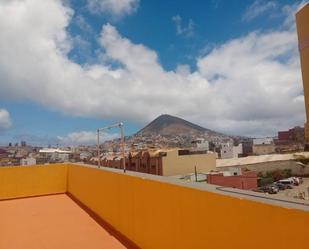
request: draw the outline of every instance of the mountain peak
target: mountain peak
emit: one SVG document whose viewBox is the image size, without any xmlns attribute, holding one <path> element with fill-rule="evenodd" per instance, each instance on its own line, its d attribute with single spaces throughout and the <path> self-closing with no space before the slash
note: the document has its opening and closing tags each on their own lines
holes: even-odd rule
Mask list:
<svg viewBox="0 0 309 249">
<path fill-rule="evenodd" d="M 168 135 L 168 136 L 186 134 L 202 134 L 207 132 L 211 132 L 210 130 L 202 127 L 180 118 L 167 114 L 162 114 L 155 119 L 137 133 L 137 134 L 142 135 Z"/>
</svg>

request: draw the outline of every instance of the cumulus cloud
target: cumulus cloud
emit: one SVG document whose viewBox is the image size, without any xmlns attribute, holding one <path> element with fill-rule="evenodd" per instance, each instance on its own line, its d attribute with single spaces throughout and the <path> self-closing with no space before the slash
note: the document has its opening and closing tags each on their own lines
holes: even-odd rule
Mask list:
<svg viewBox="0 0 309 249">
<path fill-rule="evenodd" d="M 187 25 L 183 25 L 183 22 L 181 16 L 177 15 L 172 17 L 172 21 L 175 23 L 176 27 L 176 33 L 177 35 L 181 35 L 187 37 L 192 37 L 194 34 L 194 27 L 195 25 L 192 19 L 189 19 L 189 20 Z"/>
<path fill-rule="evenodd" d="M 256 0 L 248 7 L 243 15 L 242 19 L 245 21 L 250 21 L 278 7 L 276 2 L 274 1 L 258 0 Z"/>
<path fill-rule="evenodd" d="M 70 133 L 65 136 L 58 136 L 57 138 L 59 143 L 63 145 L 81 145 L 79 144 L 86 145 L 92 145 L 97 143 L 97 133 L 92 131 L 80 131 L 78 132 L 74 132 Z M 111 140 L 117 138 L 119 138 L 119 134 L 100 133 L 100 142 Z"/>
<path fill-rule="evenodd" d="M 139 5 L 139 0 L 87 0 L 87 6 L 91 13 L 95 14 L 106 13 L 118 18 L 127 15 L 134 13 L 137 9 Z"/>
<path fill-rule="evenodd" d="M 9 112 L 8 111 L 4 109 L 0 109 L 0 132 L 7 129 L 11 127 L 12 124 Z"/>
<path fill-rule="evenodd" d="M 115 27 L 109 24 L 103 26 L 99 41 L 102 48 L 102 55 L 105 59 L 100 63 L 81 66 L 67 58 L 72 44 L 67 28 L 72 18 L 73 11 L 59 0 L 23 0 L 0 2 L 0 78 L 0 98 L 20 99 L 34 101 L 49 108 L 69 115 L 102 118 L 114 118 L 144 123 L 163 113 L 177 115 L 212 129 L 228 133 L 247 135 L 270 135 L 280 129 L 284 129 L 304 123 L 304 108 L 301 77 L 297 47 L 297 39 L 295 28 L 286 28 L 271 32 L 253 32 L 247 35 L 216 46 L 206 54 L 197 59 L 197 70 L 191 71 L 187 65 L 180 65 L 175 71 L 167 71 L 160 65 L 157 52 L 141 44 L 136 44 L 121 35 Z M 120 66 L 116 68 L 110 65 L 109 61 L 117 62 Z"/>
</svg>

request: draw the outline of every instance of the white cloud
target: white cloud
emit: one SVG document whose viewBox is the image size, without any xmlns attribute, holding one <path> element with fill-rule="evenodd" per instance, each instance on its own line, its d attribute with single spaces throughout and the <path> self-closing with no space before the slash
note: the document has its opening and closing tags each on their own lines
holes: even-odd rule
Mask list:
<svg viewBox="0 0 309 249">
<path fill-rule="evenodd" d="M 274 9 L 276 9 L 276 7 L 278 7 L 276 2 L 272 1 L 260 0 L 255 0 L 246 10 L 242 18 L 245 21 L 250 21 Z"/>
<path fill-rule="evenodd" d="M 182 35 L 186 37 L 192 37 L 194 34 L 194 27 L 195 25 L 192 19 L 189 19 L 188 23 L 187 25 L 183 25 L 181 16 L 177 15 L 172 17 L 172 21 L 175 23 L 176 27 L 176 34 L 178 35 Z"/>
<path fill-rule="evenodd" d="M 70 133 L 63 137 L 64 136 L 58 136 L 57 138 L 60 144 L 65 145 L 92 145 L 97 143 L 97 133 L 92 131 L 81 131 L 79 132 L 74 132 Z M 117 138 L 119 138 L 119 134 L 100 133 L 100 142 L 111 140 Z"/>
<path fill-rule="evenodd" d="M 193 71 L 187 66 L 180 66 L 174 71 L 167 71 L 159 64 L 157 52 L 141 44 L 135 44 L 120 34 L 114 26 L 107 24 L 103 26 L 99 41 L 104 51 L 102 63 L 81 66 L 70 60 L 67 55 L 71 45 L 71 39 L 66 29 L 72 17 L 72 10 L 64 6 L 60 0 L 27 0 L 23 1 L 14 0 L 0 3 L 0 78 L 0 98 L 32 100 L 49 108 L 69 115 L 102 118 L 114 118 L 139 122 L 146 122 L 163 113 L 177 115 L 210 128 L 228 133 L 252 135 L 266 134 L 270 135 L 279 130 L 302 124 L 304 120 L 304 106 L 302 94 L 302 86 L 295 28 L 287 28 L 275 32 L 253 32 L 245 36 L 229 41 L 213 49 L 207 54 L 197 59 L 197 70 Z M 118 62 L 122 66 L 116 69 L 109 65 L 108 61 Z"/>
<path fill-rule="evenodd" d="M 88 35 L 93 35 L 95 31 L 94 30 L 90 24 L 88 23 L 84 17 L 85 16 L 79 15 L 75 15 L 72 21 L 73 22 L 78 26 L 80 30 L 81 30 L 85 33 L 90 34 Z"/>
<path fill-rule="evenodd" d="M 295 28 L 295 13 L 299 10 L 306 4 L 309 2 L 306 0 L 298 0 L 291 4 L 283 4 L 278 1 L 255 0 L 246 10 L 243 15 L 242 18 L 243 21 L 250 21 L 254 19 L 267 14 L 269 17 L 274 18 L 285 18 L 283 25 L 284 28 Z"/>
<path fill-rule="evenodd" d="M 12 123 L 9 112 L 8 111 L 4 109 L 0 109 L 0 131 L 6 130 L 7 129 L 11 127 Z"/>
<path fill-rule="evenodd" d="M 106 13 L 117 18 L 134 13 L 138 8 L 139 6 L 139 0 L 87 0 L 87 6 L 91 13 L 95 14 Z"/>
<path fill-rule="evenodd" d="M 296 29 L 295 14 L 297 12 L 307 4 L 308 4 L 308 0 L 304 0 L 300 1 L 295 1 L 293 4 L 289 5 L 283 5 L 281 8 L 281 14 L 285 16 L 285 21 L 284 19 L 283 27 L 287 29 Z"/>
<path fill-rule="evenodd" d="M 180 75 L 186 76 L 190 75 L 191 71 L 191 69 L 189 65 L 185 64 L 181 64 L 179 65 L 178 65 L 176 69 L 176 73 Z"/>
</svg>

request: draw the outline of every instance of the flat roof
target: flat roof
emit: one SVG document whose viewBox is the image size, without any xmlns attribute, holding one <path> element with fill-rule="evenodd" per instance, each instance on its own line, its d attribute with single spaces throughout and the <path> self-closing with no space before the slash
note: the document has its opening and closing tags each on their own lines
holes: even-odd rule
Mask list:
<svg viewBox="0 0 309 249">
<path fill-rule="evenodd" d="M 42 148 L 44 149 L 40 149 L 39 152 L 42 153 L 59 153 L 70 154 L 73 152 L 64 150 L 52 148 Z"/>
<path fill-rule="evenodd" d="M 254 156 L 242 157 L 238 158 L 222 159 L 217 159 L 216 162 L 216 166 L 219 167 L 239 166 L 244 165 L 262 163 L 266 162 L 281 161 L 286 161 L 295 159 L 295 157 L 300 156 L 309 157 L 309 152 L 299 152 L 299 153 L 279 154 L 273 154 Z"/>
<path fill-rule="evenodd" d="M 86 249 L 84 248 L 99 249 L 128 248 L 97 222 L 85 211 L 66 194 L 53 195 L 0 201 L 0 248 L 11 249 L 22 249 L 26 248 L 37 249 L 53 249 L 58 248 L 73 249 Z"/>
</svg>

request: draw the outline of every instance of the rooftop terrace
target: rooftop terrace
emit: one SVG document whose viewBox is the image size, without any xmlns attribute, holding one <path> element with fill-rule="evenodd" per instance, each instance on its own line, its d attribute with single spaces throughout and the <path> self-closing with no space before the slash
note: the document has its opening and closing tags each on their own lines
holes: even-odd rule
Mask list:
<svg viewBox="0 0 309 249">
<path fill-rule="evenodd" d="M 98 248 L 115 248 L 119 249 L 128 248 L 112 235 L 108 229 L 104 228 L 75 203 L 70 197 L 64 194 L 53 195 L 27 198 L 0 201 L 0 232 L 1 236 L 0 241 L 0 248 L 11 249 L 22 249 L 26 248 L 37 249 L 49 249 L 60 248 L 73 249 Z"/>
<path fill-rule="evenodd" d="M 124 173 L 119 170 L 93 167 L 84 165 L 64 164 L 42 166 L 0 167 L 0 217 L 0 248 L 95 248 L 188 248 L 249 248 L 271 248 L 275 245 L 280 248 L 308 248 L 309 208 L 301 203 L 286 203 L 257 196 L 248 196 L 243 193 L 227 189 L 223 191 L 215 186 L 187 183 L 164 177 L 131 172 Z"/>
</svg>

